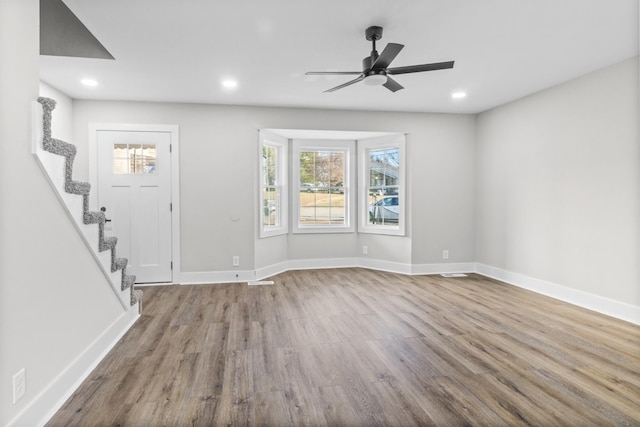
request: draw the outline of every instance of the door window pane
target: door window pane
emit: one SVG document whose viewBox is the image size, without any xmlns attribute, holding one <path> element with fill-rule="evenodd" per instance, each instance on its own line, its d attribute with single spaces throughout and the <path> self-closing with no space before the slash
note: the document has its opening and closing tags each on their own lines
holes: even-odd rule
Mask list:
<svg viewBox="0 0 640 427">
<path fill-rule="evenodd" d="M 155 144 L 114 144 L 113 155 L 113 174 L 155 174 L 157 158 Z"/>
</svg>

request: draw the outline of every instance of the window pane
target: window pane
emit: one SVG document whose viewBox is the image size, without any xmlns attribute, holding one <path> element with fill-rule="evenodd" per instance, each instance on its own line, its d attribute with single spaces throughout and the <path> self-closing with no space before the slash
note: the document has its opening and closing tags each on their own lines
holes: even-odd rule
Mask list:
<svg viewBox="0 0 640 427">
<path fill-rule="evenodd" d="M 330 194 L 329 196 L 331 209 L 330 210 L 330 224 L 343 224 L 345 221 L 345 211 L 344 194 Z"/>
<path fill-rule="evenodd" d="M 315 152 L 302 152 L 299 159 L 300 163 L 300 183 L 301 189 L 309 189 L 317 187 L 315 175 Z"/>
<path fill-rule="evenodd" d="M 399 147 L 394 148 L 374 150 L 369 151 L 369 188 L 368 192 L 369 196 L 369 224 L 397 224 L 399 220 L 398 190 L 400 166 L 399 161 Z"/>
<path fill-rule="evenodd" d="M 396 185 L 398 184 L 399 162 L 399 148 L 393 148 L 391 149 L 370 151 L 369 159 L 370 179 L 370 186 L 383 186 Z"/>
<path fill-rule="evenodd" d="M 128 148 L 129 148 L 130 172 L 130 173 L 134 174 L 141 173 L 139 172 L 143 165 L 142 160 L 142 144 L 129 144 Z"/>
<path fill-rule="evenodd" d="M 275 185 L 277 182 L 277 166 L 278 162 L 277 155 L 277 149 L 274 147 L 264 145 L 263 148 L 263 171 L 266 185 Z"/>
<path fill-rule="evenodd" d="M 264 226 L 278 226 L 280 221 L 279 216 L 280 208 L 279 199 L 280 189 L 273 187 L 268 187 L 264 189 L 263 198 L 264 202 L 263 223 Z"/>
<path fill-rule="evenodd" d="M 151 174 L 156 173 L 156 167 L 157 157 L 155 144 L 114 144 L 114 153 L 113 174 Z"/>
<path fill-rule="evenodd" d="M 345 153 L 340 151 L 317 150 L 319 151 L 303 151 L 299 153 L 299 171 L 300 179 L 298 212 L 300 225 L 345 225 L 345 212 L 346 212 L 344 200 Z"/>
<path fill-rule="evenodd" d="M 128 148 L 127 144 L 114 144 L 113 153 L 113 174 L 129 174 L 128 153 Z"/>
<path fill-rule="evenodd" d="M 256 213 L 259 217 L 259 234 L 261 238 L 285 234 L 288 230 L 287 224 L 288 206 L 288 198 L 287 149 L 288 141 L 280 136 L 260 131 L 259 140 L 259 169 L 258 174 L 260 187 L 258 208 Z"/>
<path fill-rule="evenodd" d="M 369 224 L 380 224 L 382 225 L 389 224 L 397 225 L 399 218 L 399 197 L 396 195 L 392 196 L 376 197 L 373 202 L 369 205 Z"/>
<path fill-rule="evenodd" d="M 278 185 L 278 150 L 275 146 L 263 145 L 263 151 L 262 166 L 264 179 L 263 184 L 263 213 L 262 211 L 263 226 L 269 227 L 278 226 L 280 223 L 280 214 L 281 210 L 280 199 L 280 193 L 281 189 Z"/>
<path fill-rule="evenodd" d="M 140 173 L 151 174 L 156 173 L 156 144 L 148 144 L 142 146 L 142 152 L 143 168 Z"/>
</svg>

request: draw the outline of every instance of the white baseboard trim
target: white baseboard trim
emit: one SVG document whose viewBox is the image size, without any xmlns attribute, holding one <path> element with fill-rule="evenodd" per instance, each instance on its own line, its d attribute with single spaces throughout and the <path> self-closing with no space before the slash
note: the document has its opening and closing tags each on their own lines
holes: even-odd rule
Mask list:
<svg viewBox="0 0 640 427">
<path fill-rule="evenodd" d="M 248 271 L 190 272 L 181 272 L 179 283 L 184 285 L 195 284 L 211 284 L 232 283 L 249 281 L 262 280 L 290 270 L 321 269 L 357 267 L 410 275 L 475 272 L 475 262 L 459 263 L 421 264 L 415 265 L 361 257 L 354 257 L 350 258 L 331 258 L 290 260 L 271 265 L 258 268 L 254 271 Z"/>
<path fill-rule="evenodd" d="M 120 339 L 126 333 L 139 317 L 138 310 L 129 310 L 125 312 L 105 331 L 40 393 L 15 417 L 10 421 L 7 427 L 32 426 L 44 426 L 76 390 Z"/>
<path fill-rule="evenodd" d="M 427 264 L 416 264 L 411 266 L 411 274 L 416 275 L 445 274 L 458 273 L 470 273 L 476 271 L 476 263 L 472 262 L 467 262 L 465 263 L 449 263 Z"/>
<path fill-rule="evenodd" d="M 177 281 L 174 277 L 174 282 L 183 285 L 206 284 L 216 284 L 231 283 L 244 282 L 258 280 L 255 275 L 255 271 L 251 270 L 234 270 L 230 271 L 216 271 L 194 272 L 181 272 Z"/>
<path fill-rule="evenodd" d="M 337 268 L 359 267 L 358 258 L 323 258 L 319 259 L 304 259 L 290 260 L 287 262 L 288 266 L 288 270 L 322 269 Z"/>
<path fill-rule="evenodd" d="M 522 288 L 566 302 L 575 305 L 626 321 L 640 325 L 640 307 L 557 284 L 543 280 L 505 270 L 480 263 L 476 263 L 476 272 L 487 277 L 491 278 Z"/>
</svg>

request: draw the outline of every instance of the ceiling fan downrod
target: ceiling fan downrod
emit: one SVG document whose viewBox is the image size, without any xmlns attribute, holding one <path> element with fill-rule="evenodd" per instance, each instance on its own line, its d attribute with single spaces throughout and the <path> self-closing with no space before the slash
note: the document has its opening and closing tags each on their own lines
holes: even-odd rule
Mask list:
<svg viewBox="0 0 640 427">
<path fill-rule="evenodd" d="M 372 41 L 372 49 L 370 57 L 370 63 L 368 68 L 370 68 L 377 59 L 379 55 L 376 49 L 376 40 L 380 40 L 382 37 L 383 28 L 378 26 L 369 26 L 365 31 L 365 36 L 366 40 Z"/>
</svg>

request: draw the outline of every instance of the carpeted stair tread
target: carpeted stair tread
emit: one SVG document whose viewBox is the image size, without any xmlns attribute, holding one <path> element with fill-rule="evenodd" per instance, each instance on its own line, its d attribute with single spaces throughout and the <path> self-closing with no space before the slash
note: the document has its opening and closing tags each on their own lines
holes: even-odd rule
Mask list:
<svg viewBox="0 0 640 427">
<path fill-rule="evenodd" d="M 100 252 L 103 252 L 107 250 L 113 250 L 115 247 L 117 243 L 117 237 L 108 237 L 106 238 L 105 238 L 100 242 L 99 249 Z"/>
<path fill-rule="evenodd" d="M 67 193 L 81 195 L 86 195 L 90 194 L 91 184 L 87 182 L 74 181 L 70 180 L 65 183 L 65 190 Z"/>
<path fill-rule="evenodd" d="M 105 218 L 105 214 L 103 212 L 97 211 L 85 211 L 83 214 L 83 223 L 86 224 L 98 224 L 104 222 Z"/>
<path fill-rule="evenodd" d="M 43 143 L 43 147 L 46 151 L 69 158 L 70 157 L 74 157 L 77 151 L 76 147 L 72 144 L 57 139 L 51 138 L 47 138 Z"/>
<path fill-rule="evenodd" d="M 123 274 L 122 281 L 122 288 L 121 288 L 123 291 L 131 287 L 135 284 L 136 276 L 134 275 Z"/>
<path fill-rule="evenodd" d="M 132 306 L 141 301 L 142 300 L 143 292 L 142 290 L 132 290 L 131 295 L 131 304 Z"/>
<path fill-rule="evenodd" d="M 98 239 L 98 246 L 99 252 L 111 250 L 111 273 L 122 269 L 121 285 L 122 290 L 130 289 L 130 306 L 140 303 L 140 310 L 143 291 L 134 289 L 136 276 L 127 274 L 126 269 L 129 260 L 116 257 L 116 245 L 118 241 L 116 237 L 105 237 L 104 232 L 105 216 L 104 212 L 89 211 L 89 196 L 91 188 L 90 182 L 73 181 L 73 164 L 77 150 L 75 145 L 51 137 L 51 128 L 52 112 L 55 108 L 56 100 L 39 96 L 38 101 L 43 107 L 43 133 L 42 146 L 45 151 L 65 157 L 64 188 L 67 193 L 83 196 L 83 205 L 82 220 L 84 224 L 97 224 L 99 228 Z"/>
<path fill-rule="evenodd" d="M 112 272 L 113 272 L 126 268 L 126 267 L 128 263 L 128 259 L 126 258 L 115 258 L 115 262 L 112 263 Z"/>
</svg>

